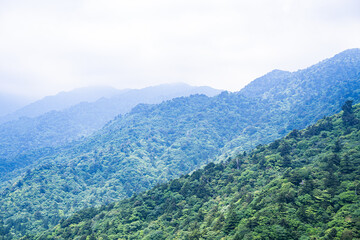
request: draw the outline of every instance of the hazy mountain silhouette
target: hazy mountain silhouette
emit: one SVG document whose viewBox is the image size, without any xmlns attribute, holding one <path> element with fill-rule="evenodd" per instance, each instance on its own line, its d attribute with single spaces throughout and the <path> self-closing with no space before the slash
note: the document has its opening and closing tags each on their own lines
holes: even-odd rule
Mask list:
<svg viewBox="0 0 360 240">
<path fill-rule="evenodd" d="M 36 115 L 46 109 L 57 108 L 61 108 L 83 99 L 95 99 L 101 95 L 107 94 L 112 96 L 108 98 L 102 98 L 94 102 L 82 102 L 61 111 L 51 111 L 33 118 L 23 116 L 16 120 L 9 121 L 0 125 L 0 158 L 5 158 L 14 157 L 18 154 L 46 147 L 56 147 L 70 142 L 91 134 L 102 127 L 116 116 L 128 112 L 139 103 L 157 103 L 177 97 L 186 96 L 197 93 L 213 96 L 222 91 L 207 87 L 195 87 L 181 83 L 175 84 L 167 84 L 150 87 L 142 89 L 117 90 L 110 88 L 102 88 L 98 91 L 92 88 L 80 89 L 50 97 L 45 98 L 16 112 L 16 114 L 20 114 Z M 48 99 L 50 99 L 49 108 L 46 104 Z"/>
<path fill-rule="evenodd" d="M 26 97 L 14 95 L 6 93 L 0 92 L 0 123 L 2 117 L 13 112 L 22 107 L 23 107 L 31 102 L 31 99 Z"/>
<path fill-rule="evenodd" d="M 53 96 L 47 96 L 41 99 L 27 105 L 7 115 L 0 118 L 0 124 L 11 120 L 15 120 L 21 117 L 36 117 L 48 112 L 55 110 L 60 111 L 82 102 L 93 102 L 103 97 L 111 97 L 117 94 L 123 93 L 127 90 L 120 90 L 110 87 L 98 86 L 100 87 L 89 87 L 81 88 L 66 92 L 61 92 Z"/>
</svg>

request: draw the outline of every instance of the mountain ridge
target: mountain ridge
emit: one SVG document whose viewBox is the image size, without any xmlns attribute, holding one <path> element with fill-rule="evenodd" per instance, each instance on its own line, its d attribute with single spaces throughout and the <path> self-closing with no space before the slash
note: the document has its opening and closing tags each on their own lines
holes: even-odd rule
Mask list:
<svg viewBox="0 0 360 240">
<path fill-rule="evenodd" d="M 117 93 L 110 98 L 101 98 L 96 101 L 91 103 L 85 102 L 80 103 L 61 111 L 51 111 L 34 118 L 23 117 L 19 119 L 4 123 L 0 125 L 0 158 L 13 158 L 20 154 L 39 149 L 49 147 L 57 147 L 90 135 L 116 116 L 128 112 L 135 106 L 140 103 L 159 103 L 165 100 L 180 96 L 187 96 L 196 93 L 203 93 L 213 97 L 221 91 L 208 87 L 195 87 L 185 84 L 178 84 L 165 84 L 137 90 L 116 90 Z"/>
<path fill-rule="evenodd" d="M 118 200 L 148 189 L 160 182 L 169 180 L 196 169 L 211 161 L 225 160 L 239 152 L 247 151 L 260 144 L 268 143 L 288 133 L 294 129 L 299 129 L 339 110 L 347 98 L 353 98 L 357 104 L 360 99 L 358 92 L 360 87 L 358 62 L 348 64 L 339 62 L 337 67 L 344 77 L 333 82 L 333 66 L 307 69 L 297 76 L 302 78 L 287 79 L 285 86 L 276 86 L 263 92 L 269 97 L 247 97 L 242 92 L 232 93 L 224 92 L 212 98 L 201 95 L 177 98 L 155 105 L 140 105 L 131 112 L 116 118 L 95 134 L 54 155 L 36 159 L 35 164 L 19 178 L 13 180 L 4 188 L 0 205 L 4 206 L 10 201 L 13 205 L 7 205 L 7 212 L 1 217 L 7 221 L 21 219 L 24 229 L 32 231 L 56 224 L 62 216 L 66 216 L 86 206 L 94 206 Z M 40 222 L 36 222 L 35 211 L 44 211 L 48 214 Z M 328 81 L 327 89 L 316 85 L 321 81 Z M 278 79 L 272 79 L 275 83 Z M 54 211 L 53 205 L 57 206 Z"/>
<path fill-rule="evenodd" d="M 31 102 L 31 99 L 27 97 L 10 94 L 8 93 L 0 92 L 0 119 L 10 113 L 24 106 L 30 102 Z"/>
<path fill-rule="evenodd" d="M 27 117 L 32 118 L 36 117 L 51 111 L 60 111 L 82 102 L 92 102 L 97 100 L 103 97 L 110 97 L 119 93 L 127 91 L 127 89 L 121 90 L 116 89 L 111 87 L 100 86 L 96 87 L 87 87 L 79 88 L 69 91 L 63 91 L 51 96 L 47 96 L 41 99 L 27 105 L 19 109 L 14 112 L 0 118 L 0 124 L 23 117 Z"/>
</svg>

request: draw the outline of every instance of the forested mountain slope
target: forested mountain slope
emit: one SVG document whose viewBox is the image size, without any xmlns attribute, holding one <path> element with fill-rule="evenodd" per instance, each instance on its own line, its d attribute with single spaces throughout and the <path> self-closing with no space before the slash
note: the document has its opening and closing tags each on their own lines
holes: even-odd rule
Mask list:
<svg viewBox="0 0 360 240">
<path fill-rule="evenodd" d="M 34 232 L 56 224 L 61 217 L 66 216 L 86 206 L 99 205 L 121 199 L 150 188 L 156 184 L 180 176 L 218 158 L 223 159 L 229 152 L 247 150 L 261 143 L 268 143 L 295 128 L 301 128 L 326 115 L 335 113 L 349 96 L 359 103 L 360 77 L 360 50 L 347 51 L 307 69 L 294 73 L 294 78 L 282 79 L 282 74 L 277 78 L 271 74 L 264 77 L 275 83 L 270 89 L 277 88 L 276 82 L 280 81 L 282 92 L 270 91 L 265 98 L 253 93 L 246 94 L 242 91 L 237 93 L 223 93 L 212 98 L 202 95 L 178 98 L 155 105 L 139 105 L 128 114 L 118 117 L 94 135 L 55 155 L 41 158 L 20 177 L 12 181 L 2 188 L 2 194 L 0 199 L 1 215 L 7 226 L 13 227 L 9 235 L 19 236 L 27 232 Z M 341 72 L 342 79 L 333 78 L 330 72 Z M 328 82 L 320 88 L 316 88 L 318 82 Z M 263 88 L 264 94 L 270 90 Z M 27 160 L 26 154 L 21 160 Z"/>
<path fill-rule="evenodd" d="M 324 60 L 321 62 L 306 69 L 297 71 L 292 73 L 278 70 L 273 71 L 260 78 L 256 79 L 238 93 L 252 99 L 259 99 L 273 109 L 275 105 L 278 113 L 275 112 L 271 117 L 271 123 L 286 122 L 283 132 L 288 132 L 294 129 L 301 129 L 321 118 L 335 113 L 347 99 L 353 99 L 358 103 L 360 96 L 360 49 L 350 49 L 336 55 L 332 58 Z M 264 137 L 264 134 L 260 134 L 252 137 L 260 139 Z M 288 112 L 288 114 L 280 114 L 283 112 Z"/>
<path fill-rule="evenodd" d="M 294 130 L 284 138 L 267 145 L 260 145 L 248 155 L 243 154 L 219 164 L 210 163 L 201 169 L 165 184 L 161 184 L 151 190 L 115 204 L 106 205 L 100 208 L 91 208 L 85 209 L 64 220 L 54 229 L 25 239 L 119 239 L 283 239 L 360 239 L 360 105 L 353 109 L 350 102 L 344 105 L 342 113 L 322 119 L 315 124 L 301 131 Z"/>
<path fill-rule="evenodd" d="M 177 97 L 199 93 L 214 96 L 222 91 L 207 87 L 196 87 L 180 83 L 176 84 L 166 84 L 140 89 L 117 90 L 115 89 L 102 88 L 97 91 L 91 88 L 76 90 L 70 93 L 63 93 L 56 96 L 49 97 L 35 103 L 17 112 L 16 114 L 35 115 L 50 108 L 58 109 L 68 105 L 76 100 L 87 98 L 89 100 L 99 96 L 101 93 L 109 95 L 109 98 L 102 98 L 94 102 L 83 102 L 61 111 L 51 111 L 34 118 L 23 117 L 17 120 L 11 121 L 0 125 L 0 172 L 7 172 L 15 168 L 24 166 L 32 161 L 20 161 L 24 157 L 20 155 L 35 151 L 45 152 L 41 148 L 57 147 L 90 135 L 118 115 L 127 113 L 139 103 L 157 103 Z"/>
</svg>

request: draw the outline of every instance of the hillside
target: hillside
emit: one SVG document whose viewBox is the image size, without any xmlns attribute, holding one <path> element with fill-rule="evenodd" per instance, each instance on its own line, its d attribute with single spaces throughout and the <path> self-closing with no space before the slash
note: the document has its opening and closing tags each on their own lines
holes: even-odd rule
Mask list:
<svg viewBox="0 0 360 240">
<path fill-rule="evenodd" d="M 245 94 L 244 90 L 237 93 L 223 93 L 214 97 L 199 95 L 178 98 L 155 105 L 139 105 L 130 112 L 113 120 L 91 137 L 82 140 L 56 153 L 33 155 L 26 154 L 13 160 L 16 163 L 23 162 L 29 166 L 21 170 L 22 175 L 2 185 L 0 202 L 0 216 L 6 224 L 13 227 L 10 235 L 20 236 L 26 233 L 39 231 L 57 224 L 61 217 L 65 217 L 87 206 L 96 206 L 126 198 L 155 186 L 158 182 L 164 182 L 192 171 L 211 161 L 225 159 L 234 154 L 250 149 L 259 144 L 268 143 L 288 133 L 293 129 L 300 129 L 327 115 L 333 114 L 339 110 L 347 98 L 353 98 L 356 103 L 360 100 L 359 90 L 360 50 L 347 51 L 304 70 L 293 73 L 294 78 L 281 79 L 283 75 L 266 77 L 272 82 L 281 81 L 281 87 L 273 83 L 262 90 L 267 97 L 260 97 L 254 93 Z M 342 79 L 333 78 L 332 73 L 341 72 Z M 319 82 L 327 82 L 320 87 L 316 87 Z M 272 88 L 282 88 L 278 93 Z M 39 211 L 43 217 L 38 219 Z M 253 88 L 257 83 L 259 79 L 254 82 Z"/>
<path fill-rule="evenodd" d="M 54 229 L 48 232 L 38 234 L 35 239 L 168 239 L 360 239 L 360 158 L 360 105 L 353 109 L 350 104 L 346 104 L 342 113 L 322 119 L 315 124 L 301 131 L 294 130 L 284 138 L 267 145 L 260 145 L 248 155 L 243 154 L 219 164 L 211 163 L 193 173 L 160 185 L 150 190 L 123 201 L 98 208 L 85 209 L 64 220 Z"/>
<path fill-rule="evenodd" d="M 24 114 L 20 119 L 7 122 L 0 125 L 0 159 L 2 159 L 0 166 L 0 172 L 8 172 L 17 167 L 27 164 L 32 161 L 24 161 L 19 166 L 19 159 L 23 158 L 22 154 L 27 154 L 31 151 L 37 152 L 44 148 L 52 148 L 62 146 L 86 136 L 90 135 L 101 128 L 109 121 L 119 114 L 124 114 L 128 112 L 139 103 L 157 103 L 177 97 L 184 96 L 188 96 L 192 94 L 205 94 L 211 96 L 217 95 L 221 91 L 207 87 L 195 87 L 184 84 L 178 83 L 176 84 L 166 84 L 140 89 L 118 90 L 110 88 L 100 88 L 97 92 L 94 88 L 80 89 L 66 93 L 62 93 L 55 96 L 45 98 L 26 107 L 14 113 L 15 115 Z M 103 97 L 94 102 L 82 102 L 61 111 L 50 111 L 33 118 L 25 117 L 24 116 L 34 116 L 45 111 L 53 109 L 61 109 L 76 101 L 85 99 L 89 101 L 101 96 L 101 94 L 110 96 L 107 98 Z"/>
</svg>

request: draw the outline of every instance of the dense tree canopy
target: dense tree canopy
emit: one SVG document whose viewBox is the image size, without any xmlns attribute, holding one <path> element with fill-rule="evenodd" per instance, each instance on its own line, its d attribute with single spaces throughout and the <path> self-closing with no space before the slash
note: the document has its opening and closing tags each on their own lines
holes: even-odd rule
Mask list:
<svg viewBox="0 0 360 240">
<path fill-rule="evenodd" d="M 293 131 L 284 138 L 267 145 L 260 145 L 246 156 L 242 154 L 225 162 L 216 164 L 211 163 L 193 173 L 157 186 L 150 190 L 123 201 L 98 208 L 88 208 L 63 221 L 54 229 L 25 239 L 138 239 L 289 239 L 359 239 L 360 232 L 360 125 L 344 126 L 343 112 L 332 117 L 327 117 L 302 131 Z M 360 119 L 360 104 L 353 113 L 356 120 Z M 288 162 L 284 166 L 284 158 L 288 158 Z"/>
<path fill-rule="evenodd" d="M 56 225 L 60 219 L 67 217 L 85 207 L 107 204 L 146 190 L 156 185 L 192 171 L 212 161 L 222 161 L 241 152 L 249 150 L 260 144 L 268 143 L 292 131 L 290 136 L 295 139 L 303 135 L 299 132 L 292 129 L 302 129 L 315 121 L 338 111 L 347 99 L 354 99 L 354 103 L 360 102 L 359 83 L 360 55 L 359 51 L 347 51 L 304 70 L 292 73 L 275 71 L 257 79 L 241 91 L 236 93 L 223 93 L 212 98 L 201 95 L 179 98 L 156 105 L 138 105 L 128 114 L 118 117 L 92 136 L 60 149 L 42 149 L 35 152 L 27 152 L 14 158 L 0 161 L 1 194 L 0 203 L 0 218 L 3 223 L 7 238 L 19 237 L 27 233 L 34 233 Z M 248 171 L 249 177 L 257 177 L 257 167 L 274 170 L 273 166 L 268 167 L 268 162 L 277 163 L 276 167 L 288 168 L 294 165 L 291 141 L 276 141 L 271 146 L 278 153 L 259 159 L 259 164 Z M 353 166 L 343 159 L 352 157 L 327 156 L 332 162 L 328 169 L 333 169 L 326 177 L 326 187 L 339 180 L 336 171 L 339 165 L 346 172 L 351 172 Z M 305 133 L 309 137 L 331 128 L 331 123 L 324 121 L 317 127 L 310 127 Z M 349 132 L 358 122 L 352 112 L 350 124 L 347 117 L 342 117 L 343 127 Z M 200 184 L 196 186 L 196 197 L 207 196 L 210 190 Z M 335 143 L 334 152 L 341 153 L 345 143 L 340 139 Z M 236 162 L 236 168 L 241 170 L 242 162 L 240 158 Z M 229 221 L 226 230 L 230 232 L 233 226 L 233 221 Z M 309 149 L 307 155 L 316 154 L 316 150 Z M 191 193 L 192 186 L 188 186 L 183 191 Z M 14 172 L 9 166 L 19 166 Z M 175 184 L 172 188 L 177 189 L 181 185 Z M 8 145 L 12 142 L 3 139 Z"/>
</svg>

